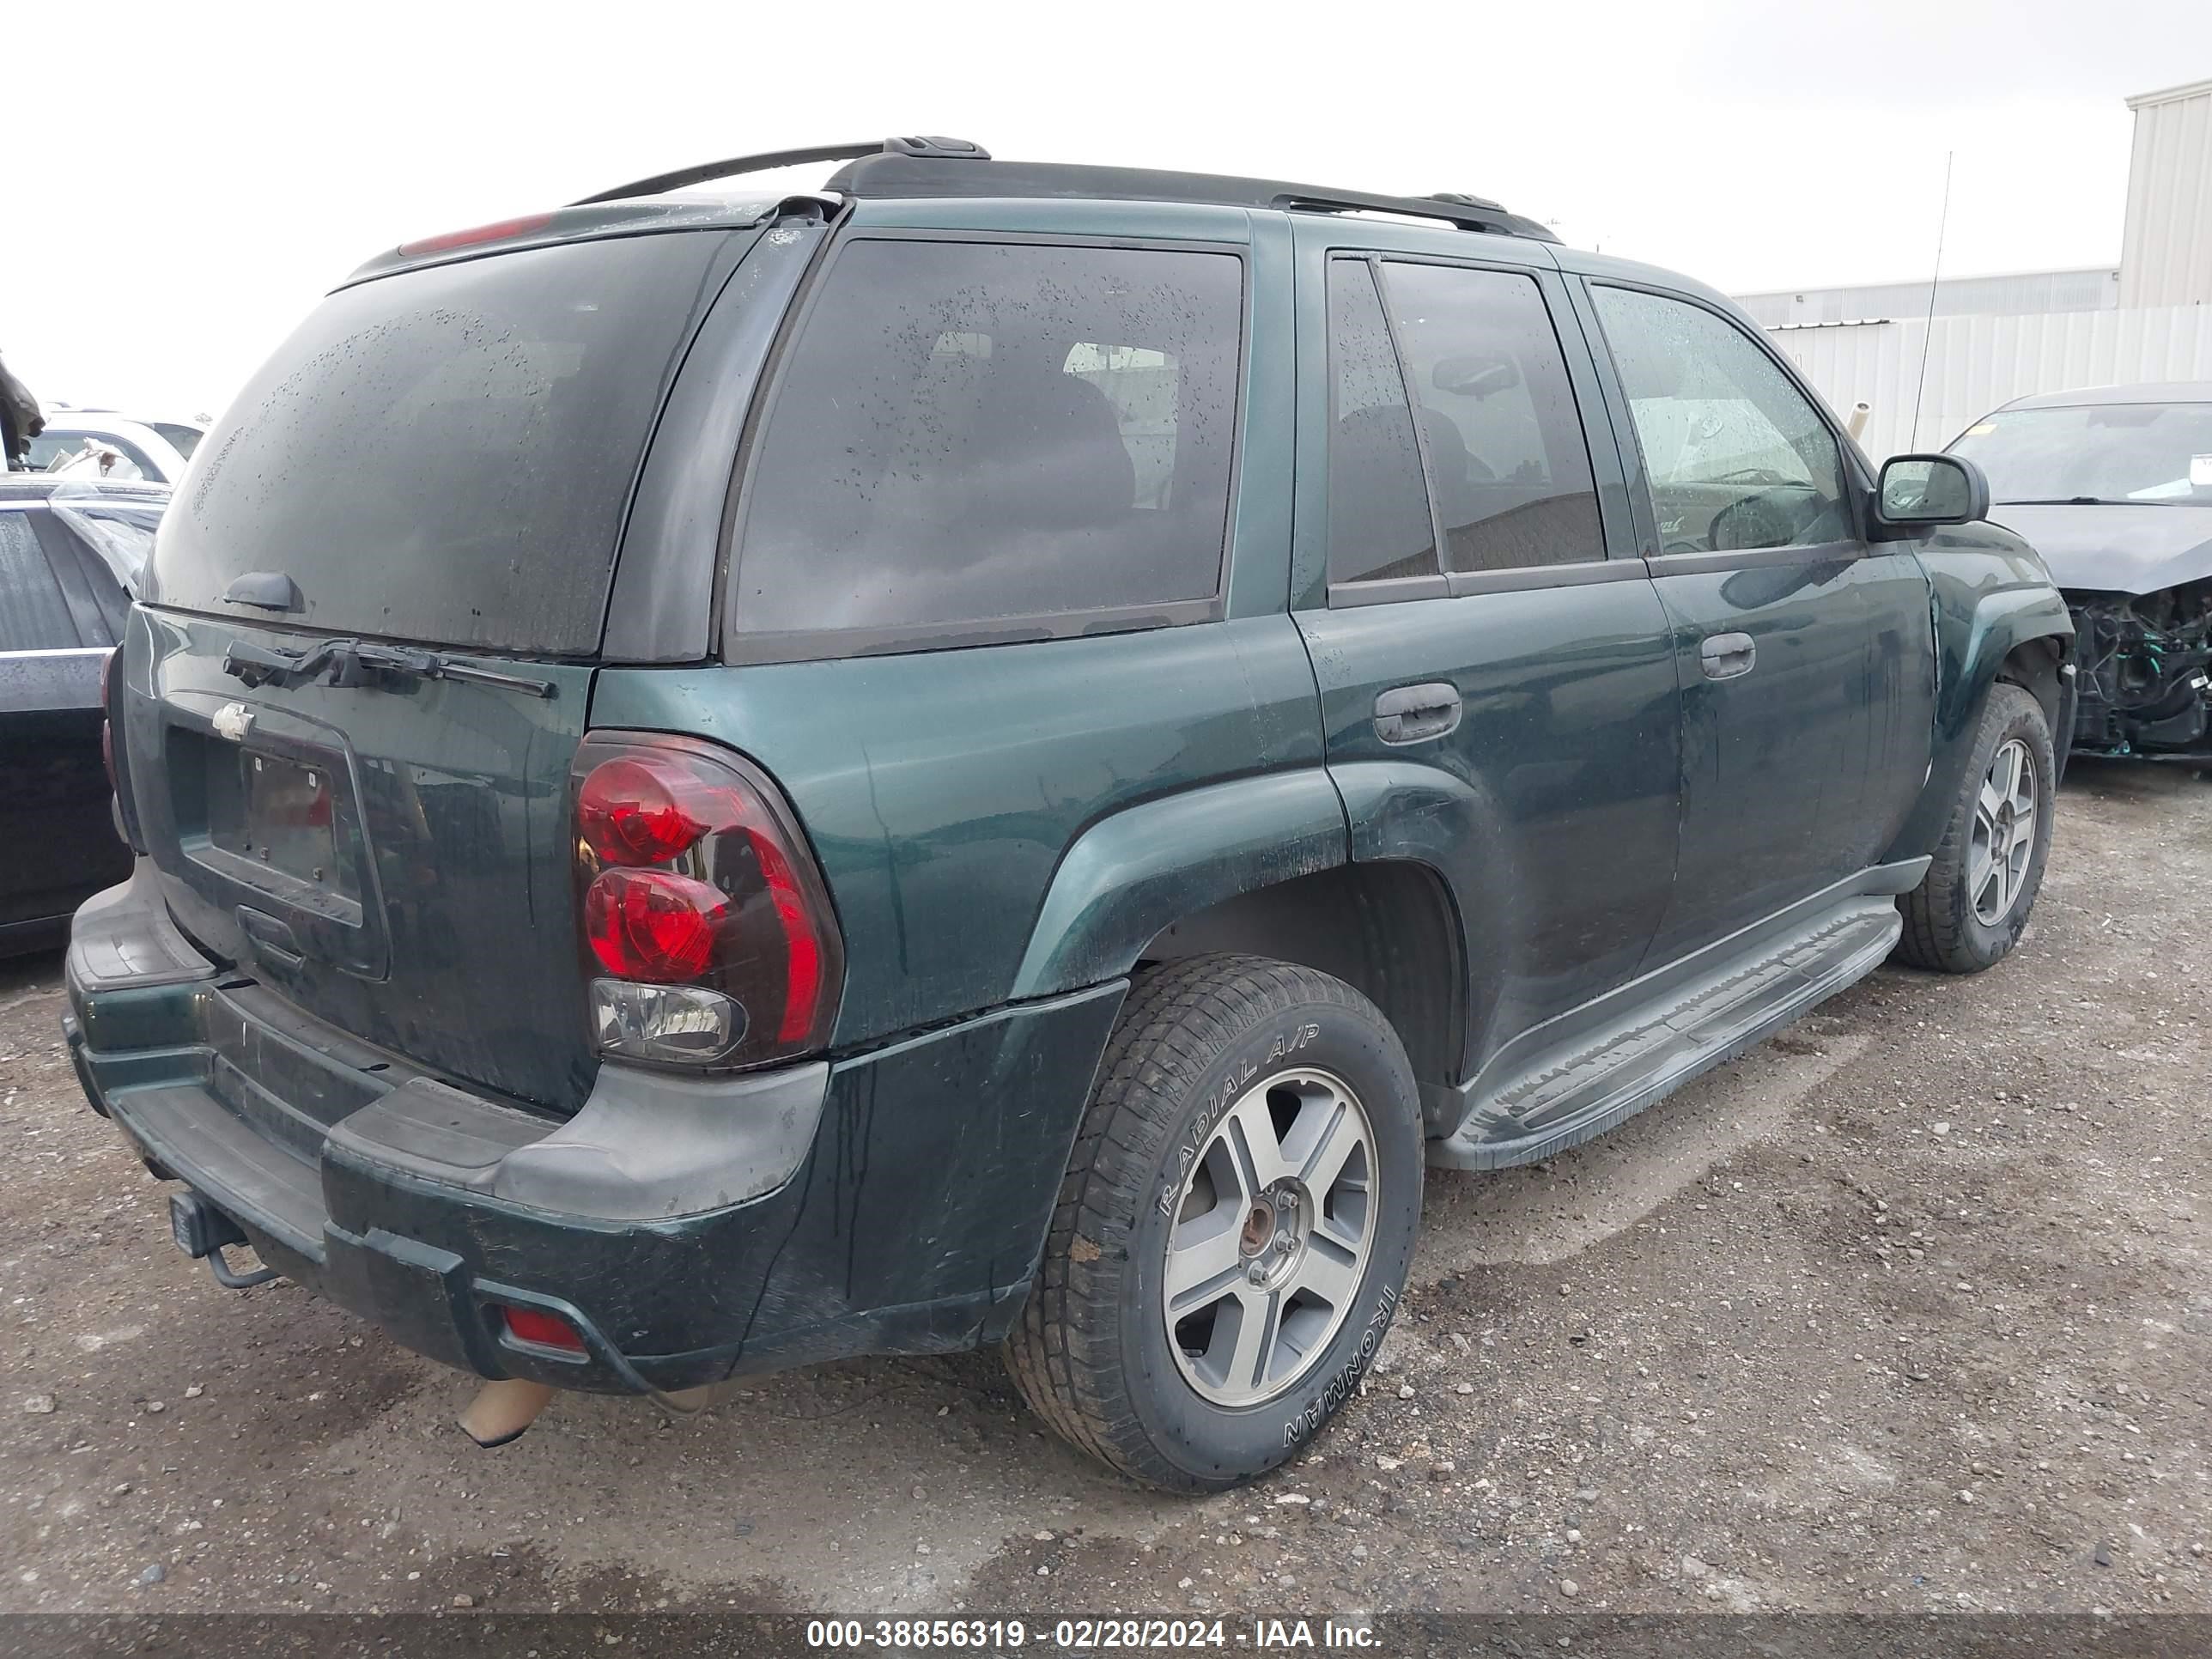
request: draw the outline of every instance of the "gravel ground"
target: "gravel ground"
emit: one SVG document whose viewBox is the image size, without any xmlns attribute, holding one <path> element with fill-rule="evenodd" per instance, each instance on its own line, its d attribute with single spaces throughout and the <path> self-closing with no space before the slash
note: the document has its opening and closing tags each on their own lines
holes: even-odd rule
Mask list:
<svg viewBox="0 0 2212 1659">
<path fill-rule="evenodd" d="M 0 967 L 0 1157 L 10 1175 L 0 1255 L 0 1611 L 832 1609 L 852 1612 L 1395 1610 L 2212 1612 L 2207 1436 L 2212 1424 L 2212 1154 L 2198 1116 L 2207 1038 L 2212 792 L 2188 774 L 2080 765 L 2061 799 L 2057 846 L 2033 930 L 2006 964 L 1970 981 L 1887 969 L 1758 1050 L 1592 1146 L 1530 1170 L 1431 1176 L 1415 1284 L 1380 1369 L 1311 1455 L 1258 1487 L 1196 1503 L 1135 1492 L 1042 1434 L 989 1357 L 840 1364 L 766 1379 L 699 1417 L 673 1421 L 638 1403 L 569 1397 L 512 1447 L 479 1452 L 452 1425 L 471 1388 L 287 1282 L 228 1293 L 169 1244 L 161 1188 L 84 1108 L 60 1045 L 58 960 Z"/>
</svg>

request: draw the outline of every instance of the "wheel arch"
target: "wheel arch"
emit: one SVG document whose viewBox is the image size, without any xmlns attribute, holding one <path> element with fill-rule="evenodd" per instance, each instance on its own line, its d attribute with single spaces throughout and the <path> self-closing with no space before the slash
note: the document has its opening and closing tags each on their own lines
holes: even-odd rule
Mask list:
<svg viewBox="0 0 2212 1659">
<path fill-rule="evenodd" d="M 1095 821 L 1066 848 L 1044 896 L 1011 994 L 1017 1001 L 1073 990 L 1130 972 L 1152 941 L 1176 921 L 1239 896 L 1328 871 L 1349 862 L 1350 842 L 1341 799 L 1324 769 L 1314 766 L 1207 785 L 1148 800 Z"/>
<path fill-rule="evenodd" d="M 1346 863 L 1237 894 L 1179 916 L 1146 942 L 1138 960 L 1156 963 L 1222 951 L 1269 957 L 1315 969 L 1346 982 L 1376 1005 L 1404 1044 L 1422 1096 L 1426 1132 L 1464 1109 L 1456 1089 L 1470 1003 L 1464 933 L 1446 882 L 1431 866 L 1403 859 Z"/>
</svg>

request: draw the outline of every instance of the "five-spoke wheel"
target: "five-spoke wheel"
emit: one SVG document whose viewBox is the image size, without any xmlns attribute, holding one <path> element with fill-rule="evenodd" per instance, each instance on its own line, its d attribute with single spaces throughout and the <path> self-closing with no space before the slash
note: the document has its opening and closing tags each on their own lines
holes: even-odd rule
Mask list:
<svg viewBox="0 0 2212 1659">
<path fill-rule="evenodd" d="M 2027 687 L 2002 680 L 1990 686 L 1964 766 L 1956 774 L 1950 816 L 1920 885 L 1899 901 L 1904 923 L 1897 954 L 1914 965 L 1951 972 L 1976 972 L 1991 966 L 2011 949 L 2028 921 L 2049 846 L 2057 764 L 2046 711 Z"/>
<path fill-rule="evenodd" d="M 1989 927 L 1999 923 L 2025 890 L 2025 877 L 2034 849 L 2038 809 L 2035 768 L 2025 741 L 2013 737 L 1999 746 L 1984 775 L 1976 799 L 1969 853 L 1968 880 L 1977 917 Z"/>
<path fill-rule="evenodd" d="M 1280 1072 L 1250 1087 L 1219 1120 L 1183 1183 L 1167 1239 L 1163 1310 L 1173 1352 L 1184 1378 L 1204 1397 L 1226 1407 L 1257 1404 L 1295 1387 L 1340 1328 L 1360 1283 L 1372 1229 L 1373 1139 L 1364 1105 L 1342 1080 L 1323 1071 Z"/>
<path fill-rule="evenodd" d="M 1309 968 L 1252 956 L 1212 955 L 1160 963 L 1137 975 L 1109 1041 L 1074 1148 L 1036 1279 L 1006 1351 L 1010 1370 L 1035 1410 L 1071 1442 L 1141 1481 L 1178 1491 L 1215 1490 L 1255 1476 L 1298 1454 L 1357 1391 L 1400 1304 L 1418 1230 L 1425 1166 L 1419 1093 L 1400 1036 L 1372 1002 L 1345 982 Z"/>
</svg>

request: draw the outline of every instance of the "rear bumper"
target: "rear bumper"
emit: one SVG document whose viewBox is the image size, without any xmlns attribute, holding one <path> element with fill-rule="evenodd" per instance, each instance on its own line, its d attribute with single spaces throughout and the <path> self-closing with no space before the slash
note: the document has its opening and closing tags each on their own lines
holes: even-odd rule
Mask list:
<svg viewBox="0 0 2212 1659">
<path fill-rule="evenodd" d="M 732 1375 L 866 1353 L 946 1352 L 996 1340 L 1025 1296 L 1096 1064 L 1126 987 L 1122 982 L 993 1013 L 866 1054 L 706 1084 L 607 1065 L 586 1109 L 564 1124 L 446 1084 L 301 1013 L 259 984 L 217 970 L 172 925 L 149 876 L 100 894 L 78 913 L 68 959 L 70 1053 L 88 1098 L 159 1171 L 184 1181 L 238 1223 L 265 1260 L 422 1353 L 474 1373 L 607 1392 L 683 1389 Z M 581 1357 L 514 1341 L 500 1314 L 507 1305 L 552 1310 L 585 1334 Z"/>
</svg>

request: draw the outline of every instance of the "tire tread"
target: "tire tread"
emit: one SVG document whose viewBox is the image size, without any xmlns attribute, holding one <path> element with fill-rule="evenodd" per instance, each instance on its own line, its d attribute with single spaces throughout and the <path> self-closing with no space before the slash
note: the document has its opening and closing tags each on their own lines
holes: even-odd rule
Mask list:
<svg viewBox="0 0 2212 1659">
<path fill-rule="evenodd" d="M 1973 813 L 1972 804 L 1993 753 L 2006 730 L 2018 720 L 2030 717 L 2045 767 L 2043 780 L 2047 793 L 2044 812 L 2055 812 L 2056 802 L 2049 788 L 2051 739 L 2041 705 L 2027 690 L 2008 681 L 1993 682 L 1978 721 L 1966 779 L 1921 884 L 1898 901 L 1904 926 L 1894 953 L 1899 961 L 1923 969 L 1958 974 L 1978 971 L 1991 964 L 1974 945 L 1968 922 L 1970 901 L 1962 900 Z M 2039 885 L 2040 865 L 2033 872 Z M 2026 911 L 2015 920 L 2024 926 Z"/>
<path fill-rule="evenodd" d="M 1168 1460 L 1152 1443 L 1130 1397 L 1117 1356 L 1121 1273 L 1132 1220 L 1152 1194 L 1149 1181 L 1161 1146 L 1184 1119 L 1191 1087 L 1219 1054 L 1261 1019 L 1297 1006 L 1330 1002 L 1390 1029 L 1367 1000 L 1338 980 L 1311 969 L 1256 956 L 1206 955 L 1171 960 L 1138 975 L 1102 1058 L 1096 1086 L 1078 1133 L 1055 1206 L 1036 1284 L 1003 1347 L 1006 1368 L 1033 1410 L 1061 1437 L 1121 1473 L 1151 1486 L 1180 1491 L 1210 1491 L 1234 1482 L 1200 1478 Z"/>
</svg>

